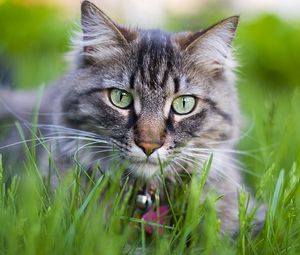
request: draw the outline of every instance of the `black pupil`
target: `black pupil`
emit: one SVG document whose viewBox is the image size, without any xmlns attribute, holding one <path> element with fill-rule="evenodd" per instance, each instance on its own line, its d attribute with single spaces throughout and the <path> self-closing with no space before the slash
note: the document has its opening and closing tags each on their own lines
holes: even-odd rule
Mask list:
<svg viewBox="0 0 300 255">
<path fill-rule="evenodd" d="M 186 98 L 184 97 L 182 102 L 183 104 L 183 108 L 185 108 L 186 104 Z"/>
<path fill-rule="evenodd" d="M 125 95 L 125 93 L 121 91 L 119 93 L 119 101 L 121 102 L 123 98 Z"/>
</svg>

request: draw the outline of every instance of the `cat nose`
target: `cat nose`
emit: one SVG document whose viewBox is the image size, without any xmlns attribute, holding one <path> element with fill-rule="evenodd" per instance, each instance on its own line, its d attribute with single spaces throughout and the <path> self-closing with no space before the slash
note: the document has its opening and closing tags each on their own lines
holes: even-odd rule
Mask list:
<svg viewBox="0 0 300 255">
<path fill-rule="evenodd" d="M 144 152 L 147 156 L 150 156 L 154 151 L 162 146 L 161 144 L 157 143 L 151 143 L 141 142 L 137 144 Z"/>
</svg>

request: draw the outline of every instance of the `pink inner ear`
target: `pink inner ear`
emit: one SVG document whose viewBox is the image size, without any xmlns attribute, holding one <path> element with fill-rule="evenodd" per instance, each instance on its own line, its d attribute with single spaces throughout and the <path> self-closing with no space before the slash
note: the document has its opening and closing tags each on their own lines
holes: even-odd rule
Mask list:
<svg viewBox="0 0 300 255">
<path fill-rule="evenodd" d="M 155 211 L 152 209 L 150 209 L 147 213 L 143 215 L 142 220 L 143 218 L 146 222 L 150 222 L 157 223 L 163 225 L 165 225 L 167 218 L 168 218 L 169 210 L 167 206 L 161 206 Z M 150 234 L 154 234 L 153 233 L 155 229 L 155 226 L 147 224 L 146 223 L 145 228 L 146 233 Z M 164 228 L 159 226 L 158 233 L 161 234 L 164 232 Z"/>
</svg>

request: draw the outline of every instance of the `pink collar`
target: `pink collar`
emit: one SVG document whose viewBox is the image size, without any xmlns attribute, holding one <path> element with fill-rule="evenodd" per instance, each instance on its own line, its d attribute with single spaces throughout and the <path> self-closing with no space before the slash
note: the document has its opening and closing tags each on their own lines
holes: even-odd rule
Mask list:
<svg viewBox="0 0 300 255">
<path fill-rule="evenodd" d="M 169 214 L 169 208 L 166 206 L 161 206 L 154 211 L 153 208 L 149 208 L 151 209 L 143 215 L 142 218 L 143 219 L 147 222 L 158 223 L 156 224 L 164 225 L 166 224 Z M 153 233 L 155 229 L 153 225 L 147 224 L 145 226 L 145 230 L 147 234 L 153 234 Z M 162 226 L 158 228 L 158 233 L 161 234 L 164 232 L 164 228 Z"/>
<path fill-rule="evenodd" d="M 136 204 L 139 209 L 139 210 L 143 211 L 141 218 L 146 222 L 145 226 L 145 230 L 147 234 L 152 235 L 155 230 L 155 226 L 151 224 L 147 224 L 147 222 L 150 223 L 154 223 L 162 225 L 166 225 L 168 218 L 169 220 L 169 209 L 167 205 L 163 205 L 158 207 L 159 208 L 154 209 L 154 198 L 155 190 L 150 190 L 150 193 L 147 189 L 142 192 L 143 193 L 138 194 L 136 201 Z M 162 234 L 164 231 L 164 227 L 160 226 L 157 233 Z"/>
</svg>

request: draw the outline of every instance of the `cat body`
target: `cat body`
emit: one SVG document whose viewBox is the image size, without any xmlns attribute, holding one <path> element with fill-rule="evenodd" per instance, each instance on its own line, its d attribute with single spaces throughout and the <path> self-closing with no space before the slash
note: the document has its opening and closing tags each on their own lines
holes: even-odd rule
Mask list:
<svg viewBox="0 0 300 255">
<path fill-rule="evenodd" d="M 39 126 L 47 141 L 51 144 L 52 154 L 61 173 L 71 168 L 74 158 L 78 159 L 85 168 L 93 170 L 99 164 L 102 172 L 109 172 L 117 162 L 129 161 L 125 174 L 133 179 L 142 179 L 160 185 L 160 167 L 164 165 L 164 173 L 175 186 L 181 172 L 192 174 L 196 168 L 200 173 L 203 163 L 213 154 L 212 165 L 206 185 L 206 190 L 213 190 L 222 197 L 218 203 L 218 207 L 222 230 L 234 234 L 238 229 L 238 191 L 243 185 L 237 161 L 234 154 L 234 148 L 239 138 L 240 123 L 241 119 L 235 85 L 234 62 L 231 45 L 238 22 L 238 17 L 230 17 L 205 30 L 197 32 L 169 33 L 157 30 L 128 29 L 117 25 L 92 3 L 83 0 L 81 17 L 82 33 L 74 43 L 75 47 L 72 56 L 72 69 L 56 84 L 45 89 L 41 101 Z M 21 120 L 30 121 L 32 112 L 38 96 L 36 92 L 22 92 L 0 91 L 1 101 L 4 106 L 0 111 L 0 118 L 15 113 Z M 45 152 L 40 163 L 47 169 L 48 157 Z M 6 143 L 10 145 L 17 135 L 13 135 Z"/>
</svg>

